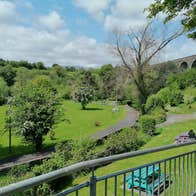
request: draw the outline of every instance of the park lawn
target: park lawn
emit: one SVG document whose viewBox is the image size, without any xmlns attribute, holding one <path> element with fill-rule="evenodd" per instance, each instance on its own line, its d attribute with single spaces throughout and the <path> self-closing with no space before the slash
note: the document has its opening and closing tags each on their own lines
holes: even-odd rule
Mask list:
<svg viewBox="0 0 196 196">
<path fill-rule="evenodd" d="M 96 132 L 112 125 L 124 118 L 127 112 L 124 110 L 124 106 L 119 106 L 119 111 L 115 113 L 112 113 L 112 107 L 109 103 L 105 106 L 102 105 L 101 102 L 95 102 L 91 103 L 87 106 L 87 110 L 81 110 L 81 105 L 72 101 L 63 101 L 61 108 L 63 116 L 59 122 L 52 128 L 55 132 L 55 139 L 51 140 L 47 135 L 44 142 L 45 147 L 56 144 L 56 143 L 70 139 L 81 139 L 89 136 Z M 33 152 L 34 150 L 33 146 L 25 144 L 19 136 L 13 135 L 12 138 L 12 152 L 8 155 L 8 133 L 5 133 L 0 136 L 0 160 L 7 157 L 16 156 Z M 3 133 L 4 128 L 5 124 L 5 120 L 6 106 L 0 106 L 0 133 Z M 95 125 L 95 121 L 99 121 L 101 125 L 97 127 Z"/>
<path fill-rule="evenodd" d="M 94 133 L 98 131 L 102 130 L 116 123 L 125 117 L 126 113 L 124 109 L 124 106 L 119 106 L 119 111 L 115 113 L 112 112 L 112 108 L 114 107 L 109 104 L 105 106 L 102 105 L 101 102 L 93 102 L 87 105 L 87 109 L 82 111 L 80 103 L 76 103 L 71 101 L 65 101 L 63 105 L 62 104 L 62 109 L 64 112 L 64 118 L 66 119 L 57 124 L 54 128 L 56 141 L 54 142 L 62 140 L 62 138 L 67 139 L 80 139 L 85 138 L 90 136 Z M 100 122 L 100 126 L 95 126 L 96 121 Z M 49 140 L 48 141 L 48 142 L 52 142 L 54 141 Z"/>
<path fill-rule="evenodd" d="M 183 147 L 175 149 L 150 154 L 133 158 L 123 160 L 115 162 L 104 167 L 100 168 L 95 171 L 95 175 L 98 177 L 102 176 L 122 170 L 135 167 L 138 166 L 149 163 L 166 158 L 194 150 L 196 149 L 196 145 L 190 145 L 192 146 Z M 172 144 L 174 141 L 175 136 L 176 136 L 181 133 L 189 130 L 192 129 L 196 130 L 196 123 L 195 119 L 190 121 L 178 123 L 168 126 L 163 127 L 158 129 L 159 134 L 156 136 L 152 137 L 152 139 L 144 145 L 141 149 L 145 149 Z M 86 175 L 88 176 L 81 176 L 77 178 L 73 181 L 73 185 L 79 184 L 89 180 L 90 174 Z M 122 195 L 122 188 L 121 188 L 123 180 L 122 176 L 118 176 L 117 190 L 118 194 L 116 195 Z M 113 195 L 113 192 L 114 178 L 110 179 L 112 180 L 108 180 L 108 196 Z M 99 182 L 97 186 L 97 194 L 99 195 L 103 195 L 104 188 L 104 184 L 103 182 Z M 82 196 L 83 195 L 87 195 L 88 193 L 88 189 L 84 189 L 80 191 Z"/>
</svg>

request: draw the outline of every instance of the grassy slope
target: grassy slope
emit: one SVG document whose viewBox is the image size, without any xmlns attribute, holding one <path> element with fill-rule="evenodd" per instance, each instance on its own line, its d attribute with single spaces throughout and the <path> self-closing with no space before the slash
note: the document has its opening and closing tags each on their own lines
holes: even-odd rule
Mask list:
<svg viewBox="0 0 196 196">
<path fill-rule="evenodd" d="M 161 152 L 134 158 L 124 160 L 116 162 L 101 168 L 97 169 L 95 173 L 96 177 L 101 176 L 121 170 L 138 166 L 165 158 L 179 154 L 196 149 L 196 145 L 192 145 L 192 146 L 185 147 Z M 191 120 L 193 121 L 181 122 L 183 123 L 178 123 L 158 129 L 160 133 L 159 135 L 153 137 L 142 149 L 144 149 L 156 147 L 165 145 L 172 144 L 176 135 L 180 134 L 182 132 L 192 129 L 196 130 L 196 120 Z M 76 184 L 84 182 L 89 179 L 89 175 L 87 176 L 83 176 L 79 177 L 74 180 L 73 184 Z M 110 179 L 108 183 L 110 184 L 108 192 L 109 194 L 107 195 L 113 195 L 113 185 L 114 179 Z M 99 183 L 97 189 L 98 195 L 103 195 L 104 185 L 103 183 Z M 118 195 L 122 195 L 122 191 L 120 187 L 122 183 L 122 177 L 118 177 Z M 85 189 L 81 191 L 82 196 L 83 195 L 87 195 L 88 190 Z"/>
<path fill-rule="evenodd" d="M 183 96 L 184 94 L 184 99 L 185 103 L 181 104 L 177 107 L 168 107 L 169 113 L 174 114 L 187 114 L 191 113 L 196 112 L 196 102 L 191 103 L 189 104 L 185 104 L 190 100 L 192 100 L 195 96 L 196 98 L 196 88 L 190 87 L 182 91 Z"/>
<path fill-rule="evenodd" d="M 50 145 L 62 141 L 69 139 L 78 139 L 86 137 L 115 123 L 121 119 L 125 117 L 125 111 L 121 105 L 118 113 L 112 113 L 112 106 L 108 105 L 103 107 L 100 102 L 96 102 L 89 104 L 87 110 L 81 110 L 81 104 L 70 101 L 64 101 L 61 108 L 64 113 L 64 118 L 70 121 L 63 120 L 54 126 L 55 136 L 56 140 L 50 140 L 47 136 L 44 143 L 44 145 Z M 10 155 L 16 155 L 28 153 L 33 151 L 33 147 L 29 145 L 25 145 L 21 138 L 14 135 L 12 138 L 13 150 Z M 8 156 L 8 148 L 7 150 L 8 142 L 8 134 L 6 133 L 0 136 L 0 159 L 4 158 Z M 0 132 L 4 129 L 6 107 L 1 105 L 0 110 Z M 95 126 L 95 121 L 99 121 L 102 125 L 98 127 Z"/>
</svg>

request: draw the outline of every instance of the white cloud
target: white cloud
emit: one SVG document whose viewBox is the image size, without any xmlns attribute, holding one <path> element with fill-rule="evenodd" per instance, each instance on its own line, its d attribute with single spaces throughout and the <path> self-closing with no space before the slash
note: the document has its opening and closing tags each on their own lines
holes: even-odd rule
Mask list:
<svg viewBox="0 0 196 196">
<path fill-rule="evenodd" d="M 12 2 L 6 1 L 0 1 L 0 24 L 6 24 L 15 23 L 17 20 L 17 15 L 15 11 L 15 6 Z"/>
<path fill-rule="evenodd" d="M 136 1 L 124 0 L 116 0 L 115 4 L 111 7 L 111 13 L 106 16 L 105 19 L 104 25 L 105 29 L 110 31 L 114 29 L 128 30 L 129 28 L 133 28 L 141 26 L 145 24 L 147 20 L 146 21 L 146 17 L 147 13 L 144 13 L 144 8 L 148 7 L 153 1 L 154 0 L 146 0 L 142 1 L 140 0 Z"/>
<path fill-rule="evenodd" d="M 0 57 L 4 59 L 25 60 L 32 62 L 39 61 L 43 61 L 46 65 L 50 66 L 54 63 L 58 63 L 62 65 L 70 65 L 91 67 L 92 66 L 100 66 L 105 63 L 113 63 L 117 62 L 116 57 L 111 54 L 107 49 L 107 45 L 105 44 L 99 43 L 94 39 L 86 37 L 77 37 L 75 38 L 71 36 L 68 30 L 49 31 L 26 27 L 19 26 L 15 26 L 1 25 L 0 38 Z"/>
<path fill-rule="evenodd" d="M 164 49 L 163 54 L 163 59 L 161 60 L 164 60 L 162 61 L 175 59 L 188 56 L 193 55 L 195 55 L 196 47 L 196 42 L 191 39 L 186 39 L 182 44 L 182 42 L 179 44 L 177 39 L 172 45 L 169 45 Z"/>
<path fill-rule="evenodd" d="M 17 15 L 14 4 L 7 1 L 0 1 L 0 58 L 14 60 L 27 60 L 31 62 L 40 61 L 44 62 L 48 67 L 54 63 L 58 63 L 62 65 L 68 65 L 92 67 L 93 66 L 101 66 L 102 64 L 109 63 L 115 64 L 119 62 L 119 59 L 108 50 L 108 45 L 104 43 L 99 43 L 94 39 L 83 36 L 75 36 L 65 27 L 65 22 L 57 12 L 53 11 L 47 15 L 43 15 L 39 17 L 35 15 L 34 19 L 38 19 L 33 21 L 33 26 L 24 25 L 17 23 L 15 16 Z M 147 6 L 147 2 L 143 0 L 143 4 L 139 1 L 141 3 L 130 4 L 130 1 L 126 0 L 117 0 L 115 4 L 111 8 L 111 13 L 106 16 L 105 24 L 105 28 L 112 29 L 115 25 L 120 27 L 122 26 L 126 27 L 130 24 L 141 24 L 143 21 L 143 14 L 138 15 L 135 9 L 142 10 Z M 177 58 L 191 54 L 196 50 L 195 42 L 189 40 L 177 46 L 170 46 L 165 54 L 166 58 L 165 59 Z M 103 1 L 101 5 L 99 0 L 91 1 L 95 8 L 90 8 L 92 5 L 88 8 L 92 13 L 96 13 L 101 19 L 105 13 L 104 12 L 107 8 L 109 0 L 107 1 Z M 88 1 L 74 0 L 78 2 L 86 2 Z M 138 17 L 134 18 L 136 14 Z"/>
<path fill-rule="evenodd" d="M 64 21 L 56 11 L 53 11 L 49 13 L 50 14 L 44 15 L 39 17 L 39 23 L 45 27 L 51 30 L 55 30 L 63 27 L 64 25 Z"/>
<path fill-rule="evenodd" d="M 86 0 L 75 0 L 74 3 L 77 6 L 83 9 L 95 19 L 99 21 L 102 21 L 104 18 L 104 14 L 105 16 L 104 12 L 106 11 L 110 4 L 111 0 L 90 0 L 92 1 Z"/>
</svg>

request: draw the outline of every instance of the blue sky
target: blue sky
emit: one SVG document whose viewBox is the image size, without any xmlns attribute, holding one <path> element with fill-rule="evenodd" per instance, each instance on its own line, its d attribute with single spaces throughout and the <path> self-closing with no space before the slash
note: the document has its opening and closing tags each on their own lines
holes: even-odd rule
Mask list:
<svg viewBox="0 0 196 196">
<path fill-rule="evenodd" d="M 153 2 L 153 0 L 142 0 L 138 1 L 130 0 L 0 0 L 0 58 L 14 60 L 42 61 L 49 67 L 54 63 L 58 63 L 64 66 L 67 65 L 93 67 L 108 63 L 116 64 L 120 63 L 118 57 L 108 49 L 111 43 L 110 36 L 113 29 L 117 29 L 125 30 L 130 27 L 136 29 L 146 23 L 146 13 L 143 13 L 143 9 Z M 196 45 L 194 41 L 182 36 L 167 47 L 159 57 L 160 61 L 177 58 L 194 54 L 196 50 Z M 174 27 L 179 27 L 179 17 L 170 23 Z M 162 24 L 158 24 L 160 29 Z"/>
</svg>

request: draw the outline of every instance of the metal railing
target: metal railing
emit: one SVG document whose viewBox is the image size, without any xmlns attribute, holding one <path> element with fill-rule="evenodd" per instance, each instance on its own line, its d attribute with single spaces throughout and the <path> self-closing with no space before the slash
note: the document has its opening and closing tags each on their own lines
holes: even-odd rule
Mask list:
<svg viewBox="0 0 196 196">
<path fill-rule="evenodd" d="M 17 192 L 21 192 L 28 189 L 41 184 L 47 182 L 87 169 L 91 169 L 92 174 L 90 177 L 89 181 L 84 182 L 83 184 L 77 185 L 69 189 L 56 194 L 58 196 L 68 195 L 95 196 L 102 196 L 133 195 L 165 195 L 184 196 L 195 195 L 196 189 L 196 150 L 195 150 L 182 154 L 168 158 L 133 168 L 128 169 L 109 174 L 101 177 L 96 177 L 94 173 L 94 168 L 100 167 L 109 163 L 125 159 L 139 156 L 171 149 L 191 145 L 196 145 L 195 141 L 182 144 L 174 144 L 150 149 L 142 150 L 126 153 L 111 156 L 82 162 L 45 174 L 35 177 L 0 188 L 0 195 L 11 195 Z"/>
</svg>

